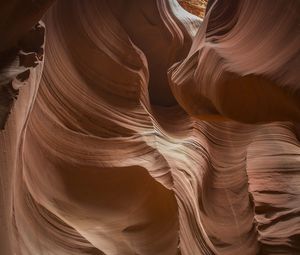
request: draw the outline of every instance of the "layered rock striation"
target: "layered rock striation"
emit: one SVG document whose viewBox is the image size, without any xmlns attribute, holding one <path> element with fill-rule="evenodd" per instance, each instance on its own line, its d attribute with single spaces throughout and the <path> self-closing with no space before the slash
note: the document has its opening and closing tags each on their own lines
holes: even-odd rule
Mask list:
<svg viewBox="0 0 300 255">
<path fill-rule="evenodd" d="M 61 0 L 54 2 L 35 6 L 34 15 L 23 17 L 19 8 L 14 9 L 24 24 L 11 21 L 14 33 L 7 42 L 3 43 L 0 88 L 0 119 L 3 129 L 0 134 L 0 184 L 1 254 L 33 255 L 38 254 L 148 255 L 241 254 L 299 254 L 300 228 L 300 155 L 299 132 L 300 113 L 299 82 L 300 37 L 298 32 L 300 4 L 297 0 L 279 1 L 257 0 L 209 1 L 205 17 L 201 19 L 187 12 L 174 0 L 137 1 Z M 26 2 L 12 1 L 20 7 Z M 43 14 L 42 22 L 35 25 Z"/>
</svg>

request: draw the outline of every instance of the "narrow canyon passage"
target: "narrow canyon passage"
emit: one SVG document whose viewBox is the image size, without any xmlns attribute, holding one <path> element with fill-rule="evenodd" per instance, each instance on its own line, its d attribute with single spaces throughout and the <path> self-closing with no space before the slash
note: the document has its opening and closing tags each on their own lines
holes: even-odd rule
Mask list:
<svg viewBox="0 0 300 255">
<path fill-rule="evenodd" d="M 34 255 L 38 254 L 57 255 L 214 255 L 263 255 L 268 254 L 297 255 L 300 251 L 300 147 L 299 138 L 300 108 L 299 65 L 300 53 L 299 19 L 300 5 L 298 0 L 235 0 L 209 1 L 197 0 L 125 0 L 72 0 L 46 1 L 42 3 L 16 0 L 0 4 L 0 33 L 5 39 L 0 44 L 0 124 L 3 128 L 0 132 L 0 255 Z M 19 17 L 15 22 L 10 17 Z"/>
</svg>

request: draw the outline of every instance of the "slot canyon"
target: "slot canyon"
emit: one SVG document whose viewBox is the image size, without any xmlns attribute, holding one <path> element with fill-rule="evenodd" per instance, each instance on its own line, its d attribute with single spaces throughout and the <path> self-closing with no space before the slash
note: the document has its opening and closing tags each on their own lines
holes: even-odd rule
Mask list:
<svg viewBox="0 0 300 255">
<path fill-rule="evenodd" d="M 0 4 L 0 240 L 0 255 L 300 255 L 300 0 L 55 0 L 3 0 Z"/>
</svg>

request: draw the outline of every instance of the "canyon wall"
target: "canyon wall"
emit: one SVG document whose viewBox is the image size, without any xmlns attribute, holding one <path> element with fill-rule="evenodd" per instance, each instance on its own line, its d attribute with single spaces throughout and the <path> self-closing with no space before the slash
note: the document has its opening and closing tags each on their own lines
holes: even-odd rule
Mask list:
<svg viewBox="0 0 300 255">
<path fill-rule="evenodd" d="M 3 40 L 1 45 L 0 108 L 0 189 L 0 221 L 0 254 L 34 255 L 38 254 L 61 255 L 71 254 L 116 255 L 173 255 L 298 254 L 300 250 L 300 146 L 299 142 L 300 104 L 300 66 L 299 1 L 237 0 L 209 1 L 205 16 L 203 9 L 199 18 L 186 11 L 175 0 L 118 0 L 114 1 L 96 0 L 68 0 L 33 2 L 16 0 L 9 3 L 0 4 L 3 15 L 1 19 Z"/>
</svg>

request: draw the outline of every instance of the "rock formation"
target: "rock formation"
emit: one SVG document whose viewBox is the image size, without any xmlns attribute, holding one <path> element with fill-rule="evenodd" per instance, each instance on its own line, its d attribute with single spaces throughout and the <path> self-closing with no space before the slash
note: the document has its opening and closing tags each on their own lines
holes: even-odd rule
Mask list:
<svg viewBox="0 0 300 255">
<path fill-rule="evenodd" d="M 209 1 L 204 19 L 187 13 L 176 0 L 88 0 L 30 1 L 15 0 L 1 5 L 0 33 L 5 40 L 1 41 L 0 112 L 0 187 L 0 253 L 7 255 L 68 255 L 177 255 L 300 254 L 300 249 L 300 86 L 300 32 L 300 2 L 296 0 L 223 0 Z"/>
<path fill-rule="evenodd" d="M 206 8 L 207 4 L 207 0 L 178 0 L 179 4 L 185 9 L 189 12 L 193 14 L 202 18 L 205 16 Z"/>
</svg>

